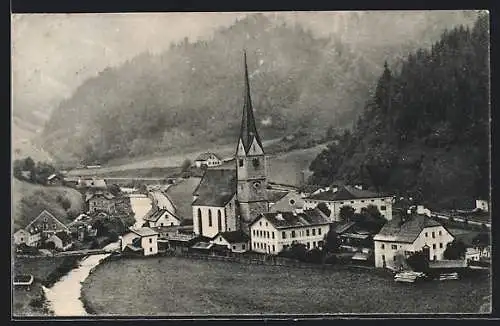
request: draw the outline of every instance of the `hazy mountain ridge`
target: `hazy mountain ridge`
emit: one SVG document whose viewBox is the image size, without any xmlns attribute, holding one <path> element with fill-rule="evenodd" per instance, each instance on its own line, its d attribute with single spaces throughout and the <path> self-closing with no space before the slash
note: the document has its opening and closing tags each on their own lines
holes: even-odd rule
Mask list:
<svg viewBox="0 0 500 326">
<path fill-rule="evenodd" d="M 322 134 L 328 125 L 345 126 L 352 122 L 362 108 L 381 69 L 382 60 L 390 55 L 394 65 L 412 50 L 422 44 L 427 45 L 434 38 L 433 32 L 425 33 L 426 25 L 416 32 L 418 42 L 411 39 L 386 42 L 378 48 L 349 45 L 338 37 L 316 37 L 299 24 L 292 25 L 258 14 L 246 17 L 228 28 L 220 28 L 211 39 L 190 44 L 187 39 L 161 55 L 143 54 L 117 68 L 111 68 L 88 80 L 76 90 L 72 97 L 64 101 L 54 110 L 43 131 L 41 142 L 50 152 L 63 159 L 73 158 L 91 161 L 159 152 L 197 142 L 233 142 L 239 127 L 243 92 L 242 49 L 247 49 L 254 107 L 260 122 L 259 129 L 265 138 L 279 136 L 301 128 Z M 444 28 L 456 23 L 438 21 Z M 466 16 L 453 19 L 468 23 Z M 367 24 L 362 14 L 357 23 Z M 433 25 L 430 31 L 443 29 Z"/>
</svg>

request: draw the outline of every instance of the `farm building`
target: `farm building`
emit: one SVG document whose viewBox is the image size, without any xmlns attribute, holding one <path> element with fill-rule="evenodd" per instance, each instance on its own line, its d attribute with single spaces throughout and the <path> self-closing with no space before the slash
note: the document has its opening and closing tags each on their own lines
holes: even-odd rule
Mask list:
<svg viewBox="0 0 500 326">
<path fill-rule="evenodd" d="M 217 234 L 211 242 L 212 243 L 226 246 L 228 250 L 229 250 L 235 253 L 242 253 L 248 251 L 250 246 L 250 239 L 242 230 L 236 230 L 238 231 L 221 232 Z"/>
<path fill-rule="evenodd" d="M 158 232 L 148 227 L 143 227 L 138 229 L 130 228 L 131 231 L 120 237 L 120 247 L 122 251 L 131 251 L 135 253 L 139 253 L 145 256 L 154 255 L 158 253 Z"/>
<path fill-rule="evenodd" d="M 197 168 L 201 168 L 202 166 L 209 167 L 213 167 L 222 165 L 222 161 L 221 160 L 216 154 L 208 152 L 199 155 L 195 160 L 195 165 Z"/>
</svg>

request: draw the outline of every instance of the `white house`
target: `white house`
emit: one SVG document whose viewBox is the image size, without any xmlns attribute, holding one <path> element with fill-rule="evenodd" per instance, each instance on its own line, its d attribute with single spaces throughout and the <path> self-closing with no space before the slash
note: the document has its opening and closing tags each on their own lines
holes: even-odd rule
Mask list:
<svg viewBox="0 0 500 326">
<path fill-rule="evenodd" d="M 438 222 L 424 215 L 413 214 L 407 220 L 403 220 L 396 218 L 386 223 L 374 238 L 375 258 L 375 266 L 380 267 L 389 266 L 398 267 L 398 260 L 397 256 L 405 256 L 412 252 L 423 251 L 428 253 L 430 260 L 442 260 L 447 244 L 453 241 L 454 237 L 445 227 Z"/>
<path fill-rule="evenodd" d="M 181 219 L 173 213 L 166 209 L 161 208 L 157 207 L 153 207 L 146 215 L 143 219 L 146 223 L 147 222 L 149 227 L 177 226 L 181 224 Z"/>
<path fill-rule="evenodd" d="M 61 231 L 51 235 L 46 242 L 50 242 L 54 243 L 55 248 L 65 251 L 71 248 L 73 244 L 72 241 L 71 237 L 67 232 Z"/>
<path fill-rule="evenodd" d="M 193 215 L 193 226 L 195 234 L 207 237 L 212 238 L 220 232 L 234 231 L 240 229 L 236 217 L 236 171 L 227 169 L 208 169 L 205 173 L 199 184 L 193 193 L 192 211 Z"/>
<path fill-rule="evenodd" d="M 120 237 L 120 246 L 122 251 L 130 250 L 134 252 L 141 252 L 145 256 L 154 255 L 158 253 L 158 232 L 155 231 L 148 227 L 143 227 L 138 229 L 130 228 L 130 232 Z"/>
<path fill-rule="evenodd" d="M 199 168 L 203 166 L 210 167 L 220 166 L 222 163 L 221 159 L 215 154 L 213 153 L 207 152 L 199 155 L 195 160 L 195 165 L 198 169 Z"/>
<path fill-rule="evenodd" d="M 392 220 L 392 206 L 393 200 L 392 196 L 378 194 L 371 191 L 365 190 L 352 186 L 343 186 L 339 187 L 333 187 L 326 191 L 321 192 L 304 198 L 305 203 L 304 208 L 309 209 L 315 208 L 320 203 L 325 203 L 331 212 L 329 217 L 331 222 L 341 220 L 339 215 L 341 207 L 346 206 L 350 206 L 358 213 L 364 208 L 370 205 L 376 206 L 382 215 L 388 220 Z"/>
<path fill-rule="evenodd" d="M 486 200 L 478 199 L 474 202 L 476 202 L 476 209 L 479 209 L 485 212 L 489 212 L 489 202 Z"/>
<path fill-rule="evenodd" d="M 256 252 L 276 255 L 281 251 L 294 243 L 302 243 L 309 249 L 320 247 L 323 245 L 323 240 L 330 227 L 330 223 L 327 216 L 317 209 L 298 212 L 273 212 L 260 214 L 250 225 L 251 247 L 252 251 Z"/>
<path fill-rule="evenodd" d="M 234 231 L 222 232 L 218 233 L 210 242 L 216 244 L 225 246 L 230 250 L 235 253 L 242 253 L 248 251 L 250 246 L 250 238 L 241 230 Z"/>
<path fill-rule="evenodd" d="M 21 229 L 14 233 L 14 243 L 17 245 L 23 243 L 31 247 L 37 247 L 40 245 L 41 239 L 41 230 L 36 227 L 37 226 L 27 229 Z"/>
</svg>

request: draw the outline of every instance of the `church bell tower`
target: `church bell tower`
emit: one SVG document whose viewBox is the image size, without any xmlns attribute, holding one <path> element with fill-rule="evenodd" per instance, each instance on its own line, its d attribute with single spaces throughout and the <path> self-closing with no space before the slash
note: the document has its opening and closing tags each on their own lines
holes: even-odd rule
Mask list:
<svg viewBox="0 0 500 326">
<path fill-rule="evenodd" d="M 241 225 L 244 232 L 249 233 L 248 224 L 252 222 L 259 214 L 268 211 L 269 205 L 267 195 L 267 162 L 261 139 L 257 131 L 251 100 L 250 89 L 246 57 L 246 52 L 244 52 L 244 74 L 245 82 L 244 99 L 241 128 L 235 157 L 237 174 L 237 197 L 239 205 L 241 220 Z"/>
</svg>

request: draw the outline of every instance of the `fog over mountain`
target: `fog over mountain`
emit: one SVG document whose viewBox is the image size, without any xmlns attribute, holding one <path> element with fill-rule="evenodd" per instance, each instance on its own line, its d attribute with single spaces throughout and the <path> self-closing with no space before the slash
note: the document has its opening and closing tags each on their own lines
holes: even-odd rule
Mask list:
<svg viewBox="0 0 500 326">
<path fill-rule="evenodd" d="M 475 20 L 476 12 L 366 12 L 237 14 L 233 13 L 99 15 L 19 15 L 13 19 L 13 116 L 38 127 L 46 123 L 40 144 L 59 158 L 100 159 L 139 155 L 162 151 L 200 141 L 230 141 L 238 127 L 242 86 L 241 51 L 247 47 L 255 110 L 261 119 L 263 132 L 269 137 L 280 136 L 296 128 L 322 129 L 332 125 L 342 126 L 350 123 L 364 105 L 386 59 L 394 67 L 414 48 L 428 46 L 439 37 L 444 28 L 451 28 L 458 24 L 470 24 Z"/>
</svg>

